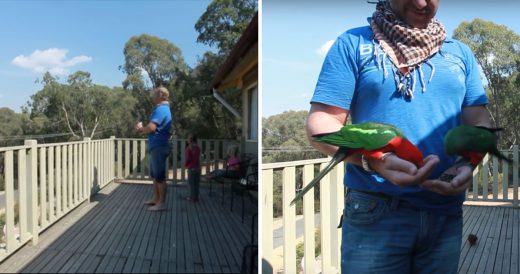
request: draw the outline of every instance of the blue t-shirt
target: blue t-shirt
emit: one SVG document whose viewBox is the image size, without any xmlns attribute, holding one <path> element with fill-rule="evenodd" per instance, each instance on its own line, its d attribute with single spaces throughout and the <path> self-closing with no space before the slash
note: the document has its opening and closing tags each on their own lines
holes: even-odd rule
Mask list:
<svg viewBox="0 0 520 274">
<path fill-rule="evenodd" d="M 170 132 L 172 124 L 172 117 L 169 106 L 169 102 L 165 102 L 155 106 L 150 116 L 150 121 L 157 125 L 155 132 L 148 134 L 149 150 L 152 150 L 153 148 L 160 147 L 168 146 L 168 141 L 170 136 Z"/>
<path fill-rule="evenodd" d="M 425 157 L 431 154 L 439 156 L 440 162 L 429 178 L 437 178 L 448 168 L 453 165 L 455 158 L 446 155 L 443 148 L 443 139 L 448 130 L 461 124 L 461 108 L 469 106 L 486 105 L 488 101 L 481 81 L 478 67 L 474 55 L 466 45 L 456 40 L 448 39 L 443 43 L 441 50 L 430 58 L 429 63 L 423 63 L 421 67 L 422 75 L 415 69 L 415 93 L 413 98 L 408 98 L 402 93 L 397 92 L 397 85 L 393 71 L 395 67 L 388 58 L 384 58 L 384 53 L 380 46 L 372 41 L 373 33 L 369 26 L 348 30 L 338 37 L 326 56 L 313 97 L 311 101 L 350 110 L 352 123 L 379 122 L 391 124 L 401 129 L 412 143 L 419 147 Z M 346 186 L 361 190 L 381 192 L 400 197 L 421 208 L 448 213 L 459 212 L 464 198 L 463 194 L 455 196 L 445 196 L 423 189 L 418 186 L 400 187 L 395 185 L 376 174 L 369 174 L 356 165 L 347 164 L 344 182 Z M 379 58 L 375 57 L 374 44 L 378 47 L 377 51 Z M 433 70 L 433 78 L 428 82 Z M 385 69 L 381 64 L 385 61 Z"/>
</svg>

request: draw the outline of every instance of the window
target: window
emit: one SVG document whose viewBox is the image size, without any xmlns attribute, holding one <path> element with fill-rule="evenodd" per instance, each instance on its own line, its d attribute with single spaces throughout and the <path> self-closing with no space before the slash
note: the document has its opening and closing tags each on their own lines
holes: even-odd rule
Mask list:
<svg viewBox="0 0 520 274">
<path fill-rule="evenodd" d="M 257 141 L 258 139 L 258 90 L 257 86 L 251 88 L 248 92 L 249 96 L 249 107 L 248 105 L 249 112 L 248 119 L 249 119 L 248 123 L 249 127 L 248 132 L 248 139 Z"/>
</svg>

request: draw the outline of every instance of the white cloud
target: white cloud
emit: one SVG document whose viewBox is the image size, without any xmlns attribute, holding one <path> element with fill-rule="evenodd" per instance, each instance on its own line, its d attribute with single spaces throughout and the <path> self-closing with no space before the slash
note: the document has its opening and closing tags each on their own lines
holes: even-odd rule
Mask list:
<svg viewBox="0 0 520 274">
<path fill-rule="evenodd" d="M 334 44 L 335 40 L 330 40 L 326 42 L 320 47 L 315 51 L 321 56 L 325 56 L 328 52 L 332 45 Z"/>
<path fill-rule="evenodd" d="M 57 75 L 65 75 L 69 73 L 69 68 L 81 63 L 92 61 L 92 57 L 83 55 L 77 56 L 67 60 L 67 54 L 69 50 L 67 49 L 50 48 L 45 50 L 36 50 L 28 56 L 20 55 L 14 58 L 11 62 L 12 64 L 22 68 L 26 68 L 38 73 L 42 73 L 48 71 L 52 74 Z"/>
</svg>

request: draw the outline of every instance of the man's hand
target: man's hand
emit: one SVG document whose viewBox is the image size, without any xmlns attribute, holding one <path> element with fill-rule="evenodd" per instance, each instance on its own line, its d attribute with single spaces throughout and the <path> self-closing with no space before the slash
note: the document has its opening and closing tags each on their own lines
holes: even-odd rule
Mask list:
<svg viewBox="0 0 520 274">
<path fill-rule="evenodd" d="M 143 123 L 142 122 L 138 122 L 135 127 L 136 130 L 139 131 L 143 128 Z"/>
<path fill-rule="evenodd" d="M 422 167 L 418 168 L 412 163 L 405 160 L 401 159 L 395 155 L 390 155 L 383 160 L 371 159 L 369 161 L 370 167 L 379 174 L 392 183 L 399 186 L 407 186 L 420 184 L 425 181 L 439 162 L 438 156 L 434 155 L 430 155 L 424 158 L 424 164 Z"/>
<path fill-rule="evenodd" d="M 467 165 L 454 165 L 444 172 L 441 177 L 448 175 L 455 176 L 448 182 L 438 179 L 427 180 L 420 184 L 420 186 L 431 191 L 444 195 L 457 195 L 464 192 L 468 188 L 472 181 L 473 171 L 471 167 Z"/>
</svg>

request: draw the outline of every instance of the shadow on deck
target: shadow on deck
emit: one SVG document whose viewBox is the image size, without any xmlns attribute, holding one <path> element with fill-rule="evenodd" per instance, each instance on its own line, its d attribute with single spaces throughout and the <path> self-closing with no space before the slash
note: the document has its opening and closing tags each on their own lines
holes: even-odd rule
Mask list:
<svg viewBox="0 0 520 274">
<path fill-rule="evenodd" d="M 208 188 L 202 183 L 201 188 L 201 198 L 197 204 L 185 200 L 189 190 L 188 186 L 178 185 L 168 185 L 167 204 L 169 210 L 161 212 L 148 212 L 142 202 L 150 197 L 151 185 L 112 183 L 94 196 L 90 204 L 84 203 L 41 235 L 39 244 L 35 246 L 27 245 L 9 258 L 0 265 L 0 272 L 38 272 L 57 273 L 61 272 L 144 273 L 183 273 L 210 273 L 223 272 L 240 273 L 244 247 L 251 243 L 252 216 L 256 211 L 257 204 L 247 203 L 245 222 L 241 222 L 241 201 L 235 201 L 233 213 L 230 209 L 230 203 L 221 204 L 221 192 L 213 190 L 213 197 L 208 196 Z M 257 235 L 253 235 L 256 243 Z M 257 222 L 255 218 L 255 232 Z"/>
</svg>

